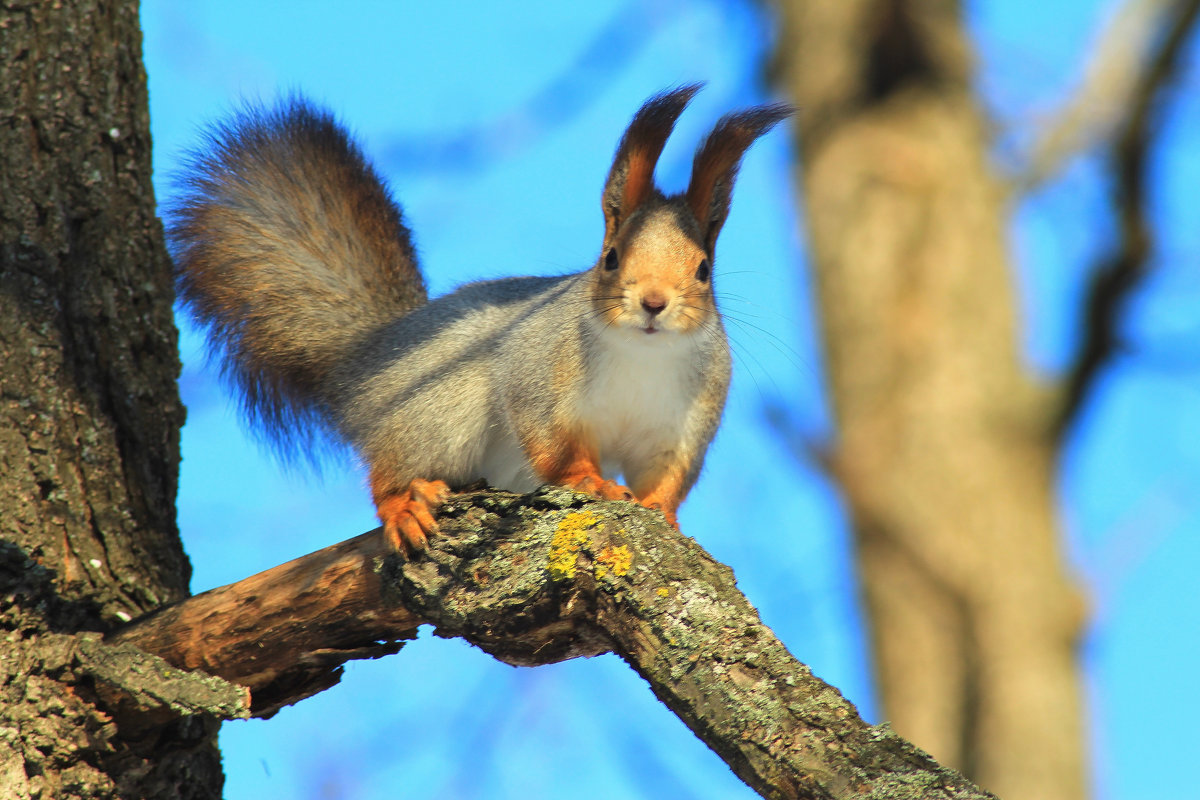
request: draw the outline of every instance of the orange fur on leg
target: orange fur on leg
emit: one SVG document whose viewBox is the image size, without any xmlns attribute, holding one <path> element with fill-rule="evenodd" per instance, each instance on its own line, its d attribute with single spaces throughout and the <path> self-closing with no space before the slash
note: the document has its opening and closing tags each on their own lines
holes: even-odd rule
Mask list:
<svg viewBox="0 0 1200 800">
<path fill-rule="evenodd" d="M 429 481 L 414 478 L 404 490 L 398 490 L 390 483 L 373 473 L 371 479 L 372 492 L 386 540 L 393 549 L 411 556 L 425 549 L 428 537 L 437 533 L 438 527 L 434 514 L 439 506 L 444 503 L 449 493 L 449 486 L 441 480 Z"/>
<path fill-rule="evenodd" d="M 661 511 L 670 525 L 678 530 L 679 527 L 676 512 L 684 497 L 682 473 L 677 469 L 670 469 L 650 481 L 640 481 L 637 485 L 638 502 L 648 508 Z"/>
<path fill-rule="evenodd" d="M 564 436 L 545 446 L 529 451 L 530 460 L 539 476 L 545 482 L 564 486 L 578 492 L 589 494 L 606 500 L 635 500 L 635 495 L 629 488 L 602 477 L 593 448 L 583 439 Z"/>
</svg>

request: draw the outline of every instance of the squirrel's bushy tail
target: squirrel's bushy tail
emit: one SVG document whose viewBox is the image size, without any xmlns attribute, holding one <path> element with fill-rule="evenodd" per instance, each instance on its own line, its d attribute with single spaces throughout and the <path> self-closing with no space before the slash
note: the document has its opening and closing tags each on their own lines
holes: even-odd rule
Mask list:
<svg viewBox="0 0 1200 800">
<path fill-rule="evenodd" d="M 328 374 L 371 331 L 426 301 L 426 291 L 402 213 L 358 147 L 330 114 L 294 97 L 271 109 L 246 107 L 231 120 L 210 130 L 205 146 L 192 155 L 180 197 L 169 212 L 168 234 L 180 297 L 195 319 L 209 328 L 210 341 L 223 359 L 225 372 L 240 388 L 248 414 L 287 454 L 297 431 L 294 423 L 320 420 L 326 400 Z"/>
</svg>

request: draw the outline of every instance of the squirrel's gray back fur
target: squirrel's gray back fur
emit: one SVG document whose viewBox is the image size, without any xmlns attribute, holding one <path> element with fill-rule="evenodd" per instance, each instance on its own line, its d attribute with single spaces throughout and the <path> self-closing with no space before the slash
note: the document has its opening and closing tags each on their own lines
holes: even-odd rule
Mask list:
<svg viewBox="0 0 1200 800">
<path fill-rule="evenodd" d="M 510 278 L 469 284 L 395 320 L 367 339 L 334 370 L 330 397 L 331 411 L 343 437 L 358 445 L 367 464 L 380 465 L 403 460 L 400 481 L 433 474 L 455 486 L 486 477 L 495 486 L 526 488 L 497 475 L 485 475 L 476 468 L 484 459 L 484 451 L 495 446 L 505 434 L 499 376 L 522 365 L 502 362 L 502 343 L 521 322 L 569 292 L 574 276 Z"/>
</svg>

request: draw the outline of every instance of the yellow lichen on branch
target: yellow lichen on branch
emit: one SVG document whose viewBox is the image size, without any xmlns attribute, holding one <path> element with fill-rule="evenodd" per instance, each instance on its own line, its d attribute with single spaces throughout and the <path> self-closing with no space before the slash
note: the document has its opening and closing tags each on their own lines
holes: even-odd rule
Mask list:
<svg viewBox="0 0 1200 800">
<path fill-rule="evenodd" d="M 547 559 L 547 571 L 552 580 L 559 581 L 574 579 L 580 566 L 580 557 L 585 549 L 595 552 L 589 531 L 600 523 L 594 513 L 586 511 L 571 511 L 558 524 L 552 540 Z M 610 575 L 618 577 L 625 576 L 631 568 L 633 556 L 629 547 L 625 545 L 606 545 L 594 557 L 594 575 L 598 580 Z"/>
<path fill-rule="evenodd" d="M 597 558 L 598 563 L 595 570 L 596 578 L 603 578 L 610 570 L 614 576 L 620 577 L 627 574 L 632 564 L 632 554 L 628 546 L 624 545 L 608 546 L 602 549 Z"/>
<path fill-rule="evenodd" d="M 549 549 L 547 570 L 552 580 L 568 580 L 574 578 L 577 569 L 579 554 L 588 540 L 587 530 L 595 526 L 599 520 L 592 512 L 574 511 L 567 514 L 558 525 Z"/>
</svg>

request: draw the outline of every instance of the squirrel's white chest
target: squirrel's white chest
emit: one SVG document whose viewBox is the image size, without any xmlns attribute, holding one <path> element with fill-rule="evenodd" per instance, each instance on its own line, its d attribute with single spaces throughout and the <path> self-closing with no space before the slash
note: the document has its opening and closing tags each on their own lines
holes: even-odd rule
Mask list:
<svg viewBox="0 0 1200 800">
<path fill-rule="evenodd" d="M 677 447 L 691 409 L 697 399 L 696 354 L 691 340 L 680 337 L 671 341 L 657 342 L 648 340 L 626 339 L 606 348 L 591 362 L 586 390 L 581 400 L 582 422 L 594 437 L 602 467 L 607 477 L 629 472 L 640 464 Z"/>
</svg>

